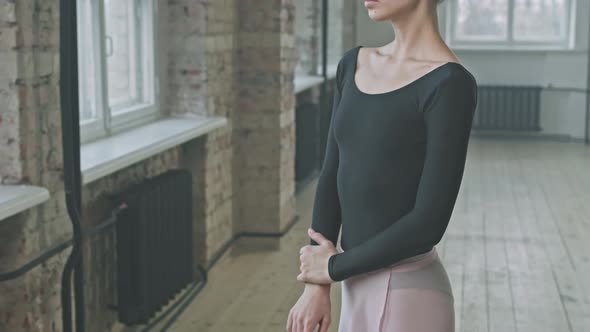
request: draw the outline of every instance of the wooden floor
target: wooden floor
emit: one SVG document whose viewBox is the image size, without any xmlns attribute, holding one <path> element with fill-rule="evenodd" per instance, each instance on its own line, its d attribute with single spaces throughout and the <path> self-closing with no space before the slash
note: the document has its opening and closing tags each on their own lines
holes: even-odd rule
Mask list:
<svg viewBox="0 0 590 332">
<path fill-rule="evenodd" d="M 590 147 L 579 143 L 498 139 L 472 137 L 463 185 L 447 232 L 437 247 L 442 261 L 448 271 L 455 296 L 456 331 L 471 332 L 495 331 L 499 332 L 590 331 L 590 187 Z M 247 239 L 223 257 L 211 271 L 209 283 L 169 330 L 174 331 L 254 331 L 284 331 L 288 312 L 301 293 L 303 285 L 295 280 L 299 268 L 298 249 L 309 242 L 305 231 L 309 225 L 316 182 L 312 182 L 298 197 L 298 212 L 301 218 L 294 228 L 278 242 L 280 250 L 269 252 L 256 252 L 253 248 L 272 240 Z M 340 286 L 337 282 L 332 288 L 333 323 L 329 331 L 337 331 L 340 301 Z"/>
</svg>

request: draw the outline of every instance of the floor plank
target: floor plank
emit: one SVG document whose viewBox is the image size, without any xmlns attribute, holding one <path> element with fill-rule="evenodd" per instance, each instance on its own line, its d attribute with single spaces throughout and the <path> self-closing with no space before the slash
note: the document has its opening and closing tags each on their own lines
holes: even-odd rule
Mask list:
<svg viewBox="0 0 590 332">
<path fill-rule="evenodd" d="M 447 232 L 437 247 L 442 261 L 449 275 L 455 298 L 456 331 L 521 332 L 537 331 L 590 332 L 590 190 L 590 147 L 577 143 L 472 137 L 463 183 Z M 280 251 L 252 251 L 244 250 L 260 240 L 248 239 L 223 257 L 211 271 L 209 283 L 179 318 L 169 331 L 284 331 L 288 312 L 301 294 L 304 286 L 295 280 L 298 270 L 298 249 L 308 243 L 305 229 L 309 227 L 316 182 L 312 181 L 297 197 L 297 210 L 301 219 L 290 232 L 280 240 Z M 332 317 L 331 332 L 337 331 L 340 306 L 340 283 L 332 286 Z"/>
</svg>

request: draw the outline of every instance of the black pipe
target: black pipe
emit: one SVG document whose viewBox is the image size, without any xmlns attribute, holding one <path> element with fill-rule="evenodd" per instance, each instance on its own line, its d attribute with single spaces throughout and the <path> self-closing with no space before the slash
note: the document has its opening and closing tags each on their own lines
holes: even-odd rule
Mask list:
<svg viewBox="0 0 590 332">
<path fill-rule="evenodd" d="M 62 251 L 70 247 L 73 243 L 72 238 L 57 244 L 40 255 L 24 264 L 20 267 L 12 271 L 0 273 L 0 282 L 17 279 L 36 267 L 58 254 Z M 124 203 L 111 212 L 111 216 L 103 221 L 99 224 L 84 232 L 84 238 L 90 237 L 109 229 L 116 223 L 119 212 L 127 207 Z"/>
<path fill-rule="evenodd" d="M 166 329 L 173 323 L 200 292 L 207 283 L 208 279 L 208 273 L 218 261 L 240 237 L 281 237 L 288 233 L 295 225 L 299 219 L 297 215 L 287 226 L 283 231 L 274 233 L 250 232 L 242 232 L 237 234 L 225 243 L 219 251 L 206 266 L 197 265 L 201 278 L 198 282 L 194 282 L 187 291 L 168 308 L 156 319 L 148 324 L 142 331 L 148 331 L 167 316 L 175 309 L 180 306 L 177 312 L 166 322 L 165 327 L 162 331 Z M 40 265 L 48 259 L 71 246 L 74 240 L 70 239 L 58 244 L 45 252 L 36 258 L 26 263 L 22 266 L 12 271 L 0 273 L 0 282 L 16 279 L 25 274 L 32 269 Z M 127 206 L 124 202 L 111 212 L 111 216 L 92 228 L 84 231 L 83 237 L 87 238 L 108 230 L 116 224 L 118 215 Z"/>
<path fill-rule="evenodd" d="M 588 34 L 587 57 L 587 78 L 586 91 L 586 95 L 585 130 L 585 144 L 589 144 L 590 142 L 590 92 L 588 91 L 590 88 L 590 28 Z"/>
<path fill-rule="evenodd" d="M 271 233 L 253 232 L 242 232 L 237 234 L 225 243 L 219 251 L 206 266 L 197 265 L 202 279 L 195 283 L 172 305 L 155 320 L 142 330 L 147 331 L 163 319 L 172 311 L 177 307 L 182 304 L 180 311 L 174 314 L 173 318 L 176 319 L 184 309 L 200 291 L 207 282 L 207 273 L 236 241 L 242 237 L 281 237 L 288 233 L 295 225 L 299 219 L 297 215 L 285 228 L 282 232 Z M 26 263 L 22 266 L 12 271 L 0 273 L 0 282 L 16 279 L 25 274 L 32 269 L 40 265 L 48 259 L 66 249 L 73 244 L 73 240 L 69 239 L 58 244 L 45 252 L 36 258 Z M 83 237 L 87 238 L 108 230 L 114 226 L 118 220 L 118 214 L 128 206 L 124 202 L 111 212 L 111 216 L 101 222 L 97 225 L 84 231 Z"/>
<path fill-rule="evenodd" d="M 76 332 L 84 331 L 85 323 L 83 277 L 83 258 L 81 215 L 81 180 L 80 157 L 79 117 L 78 108 L 79 103 L 78 78 L 77 29 L 77 14 L 76 0 L 60 0 L 60 89 L 64 179 L 67 210 L 72 224 L 73 234 L 72 243 L 73 247 L 64 267 L 62 278 L 61 300 L 62 304 L 62 322 L 64 332 L 72 332 L 71 283 L 72 272 L 74 273 L 75 319 Z"/>
<path fill-rule="evenodd" d="M 0 282 L 16 279 L 20 277 L 25 274 L 32 269 L 40 265 L 52 257 L 56 255 L 66 249 L 70 246 L 72 242 L 70 239 L 66 241 L 62 242 L 48 250 L 39 256 L 32 260 L 26 263 L 20 267 L 12 271 L 0 273 Z"/>
<path fill-rule="evenodd" d="M 265 237 L 278 238 L 282 237 L 290 231 L 298 221 L 300 217 L 296 216 L 282 232 L 271 232 L 267 233 L 259 232 L 240 232 L 227 241 L 206 266 L 197 265 L 201 278 L 198 282 L 194 282 L 187 291 L 159 316 L 153 321 L 148 324 L 142 331 L 148 331 L 161 321 L 179 306 L 180 307 L 165 324 L 163 331 L 170 327 L 173 323 L 200 292 L 207 283 L 208 279 L 208 273 L 218 261 L 231 247 L 240 237 Z M 35 267 L 40 265 L 48 259 L 66 249 L 73 244 L 73 239 L 69 239 L 58 244 L 44 253 L 15 270 L 0 274 L 0 282 L 15 279 L 25 274 Z M 111 216 L 92 228 L 84 231 L 83 237 L 87 238 L 108 230 L 114 226 L 118 219 L 118 214 L 128 206 L 124 202 L 111 212 Z"/>
</svg>

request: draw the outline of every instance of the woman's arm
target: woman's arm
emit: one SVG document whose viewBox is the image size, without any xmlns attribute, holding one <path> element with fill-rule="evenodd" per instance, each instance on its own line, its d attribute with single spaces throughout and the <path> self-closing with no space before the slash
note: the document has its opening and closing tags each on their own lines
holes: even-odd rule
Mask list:
<svg viewBox="0 0 590 332">
<path fill-rule="evenodd" d="M 339 161 L 339 153 L 337 143 L 334 136 L 334 120 L 337 108 L 340 101 L 341 89 L 341 59 L 338 64 L 334 92 L 333 104 L 326 145 L 326 151 L 316 190 L 312 218 L 312 228 L 323 235 L 335 245 L 339 234 L 341 221 L 340 206 L 337 190 L 337 173 Z M 287 324 L 287 331 L 315 330 L 316 326 L 320 324 L 320 331 L 327 331 L 331 321 L 331 307 L 330 294 L 331 284 L 321 284 L 306 283 L 303 294 L 289 312 Z M 320 245 L 311 238 L 310 244 L 316 246 Z"/>
<path fill-rule="evenodd" d="M 334 91 L 333 103 L 329 127 L 327 136 L 326 149 L 324 158 L 317 185 L 314 201 L 314 205 L 312 215 L 312 229 L 322 234 L 336 246 L 340 229 L 341 219 L 340 204 L 337 189 L 337 174 L 339 162 L 339 155 L 338 146 L 334 134 L 334 119 L 340 101 L 341 91 L 341 67 L 342 59 L 338 62 L 336 77 L 336 84 Z M 319 245 L 311 238 L 310 245 Z"/>
<path fill-rule="evenodd" d="M 427 251 L 440 241 L 448 225 L 460 187 L 463 175 L 471 126 L 477 100 L 477 86 L 474 78 L 470 75 L 461 74 L 450 77 L 440 84 L 426 102 L 424 114 L 427 136 L 427 144 L 425 160 L 414 207 L 411 211 L 374 237 L 362 244 L 330 257 L 328 265 L 328 273 L 333 281 L 340 281 L 352 276 L 385 267 L 404 259 Z"/>
</svg>

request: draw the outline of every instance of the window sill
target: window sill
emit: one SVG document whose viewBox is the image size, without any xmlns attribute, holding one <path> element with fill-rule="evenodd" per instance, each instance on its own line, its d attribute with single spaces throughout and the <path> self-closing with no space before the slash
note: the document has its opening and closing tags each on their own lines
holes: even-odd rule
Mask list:
<svg viewBox="0 0 590 332">
<path fill-rule="evenodd" d="M 50 196 L 49 192 L 46 188 L 27 185 L 0 185 L 0 221 L 41 204 L 48 200 Z"/>
<path fill-rule="evenodd" d="M 318 85 L 323 82 L 323 78 L 321 74 L 317 75 L 312 75 L 300 74 L 296 73 L 294 81 L 295 88 L 294 89 L 296 94 L 300 93 L 308 89 Z M 327 76 L 328 80 L 336 78 L 336 74 L 337 64 L 328 64 L 327 69 Z M 317 72 L 321 73 L 322 69 L 321 65 L 317 67 Z"/>
<path fill-rule="evenodd" d="M 328 79 L 332 79 L 336 77 L 336 75 L 337 67 L 338 63 L 328 63 L 327 66 L 327 73 Z M 318 65 L 318 72 L 322 73 L 321 72 L 322 68 L 321 64 L 319 67 Z"/>
<path fill-rule="evenodd" d="M 322 83 L 324 81 L 323 80 L 322 76 L 314 75 L 310 75 L 296 74 L 295 77 L 294 82 L 294 86 L 295 94 L 298 94 L 308 89 L 318 85 Z"/>
<path fill-rule="evenodd" d="M 81 163 L 82 181 L 84 185 L 100 179 L 126 167 L 210 132 L 227 124 L 227 118 L 220 117 L 190 116 L 192 117 L 169 117 L 126 132 L 81 145 Z"/>
</svg>

